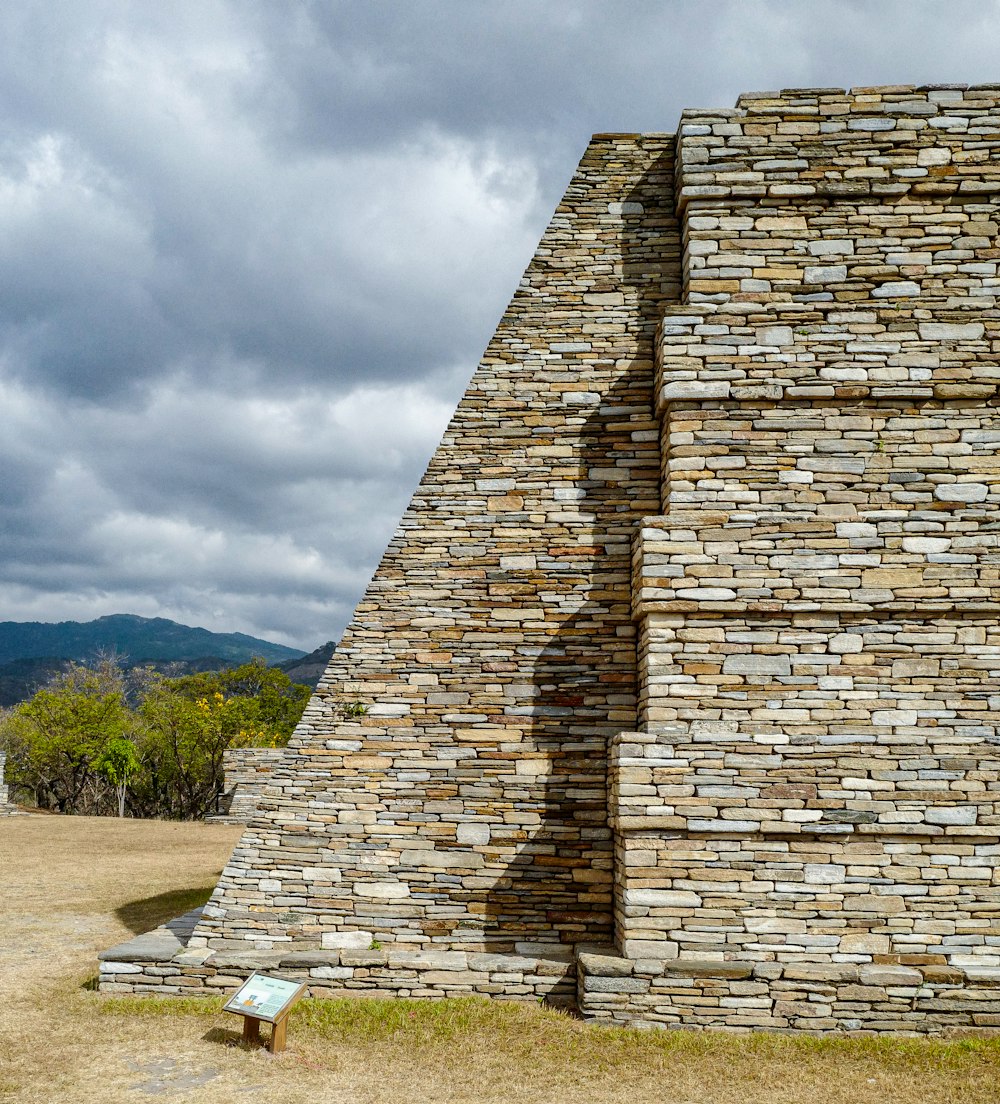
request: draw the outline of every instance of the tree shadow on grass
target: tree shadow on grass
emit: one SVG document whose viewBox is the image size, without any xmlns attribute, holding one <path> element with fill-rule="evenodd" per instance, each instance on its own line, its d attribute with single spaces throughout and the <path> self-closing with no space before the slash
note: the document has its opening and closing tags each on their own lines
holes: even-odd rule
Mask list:
<svg viewBox="0 0 1000 1104">
<path fill-rule="evenodd" d="M 210 883 L 203 886 L 169 891 L 150 897 L 126 903 L 115 910 L 116 915 L 135 936 L 152 930 L 206 903 L 214 890 L 216 884 Z"/>
</svg>

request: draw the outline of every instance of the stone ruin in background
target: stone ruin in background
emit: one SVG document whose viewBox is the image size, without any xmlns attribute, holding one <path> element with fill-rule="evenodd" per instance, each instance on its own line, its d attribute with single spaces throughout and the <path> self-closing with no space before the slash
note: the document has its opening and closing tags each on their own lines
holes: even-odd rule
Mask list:
<svg viewBox="0 0 1000 1104">
<path fill-rule="evenodd" d="M 14 806 L 10 803 L 9 788 L 4 782 L 4 772 L 7 756 L 5 752 L 0 752 L 0 816 L 10 815 L 17 811 Z"/>
<path fill-rule="evenodd" d="M 168 992 L 235 985 L 253 967 L 306 977 L 317 995 L 378 990 L 418 997 L 475 993 L 576 1004 L 585 1017 L 671 1026 L 917 1032 L 1000 1025 L 1000 755 L 1000 461 L 1000 312 L 997 305 L 1000 208 L 1000 86 L 797 90 L 742 96 L 734 110 L 685 111 L 677 134 L 594 136 L 317 692 L 190 939 L 156 961 L 139 962 L 125 947 L 104 954 L 103 989 Z M 364 718 L 337 719 L 343 698 L 368 703 Z"/>
<path fill-rule="evenodd" d="M 225 750 L 223 754 L 223 766 L 224 778 L 222 791 L 217 798 L 215 811 L 204 818 L 208 822 L 237 824 L 249 822 L 255 813 L 259 801 L 284 753 L 284 748 L 234 747 Z"/>
</svg>

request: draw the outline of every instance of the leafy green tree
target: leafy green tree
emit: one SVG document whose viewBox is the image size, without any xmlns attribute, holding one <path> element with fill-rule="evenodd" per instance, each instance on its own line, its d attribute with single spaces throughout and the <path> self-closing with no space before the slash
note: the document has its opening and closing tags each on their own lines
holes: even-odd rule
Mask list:
<svg viewBox="0 0 1000 1104">
<path fill-rule="evenodd" d="M 292 682 L 284 672 L 277 668 L 267 666 L 261 658 L 218 673 L 223 692 L 227 698 L 235 697 L 252 699 L 255 703 L 254 714 L 259 725 L 274 737 L 274 746 L 284 746 L 298 723 L 312 692 L 309 686 Z"/>
<path fill-rule="evenodd" d="M 107 796 L 103 775 L 95 766 L 109 742 L 127 741 L 133 731 L 133 718 L 126 702 L 125 681 L 120 667 L 115 661 L 102 661 L 92 669 L 76 663 L 28 701 L 17 706 L 4 725 L 6 743 L 11 759 L 10 779 L 17 788 L 33 793 L 37 806 L 64 812 L 101 812 Z"/>
<path fill-rule="evenodd" d="M 307 686 L 292 683 L 286 674 L 257 660 L 229 670 L 167 678 L 150 671 L 125 671 L 117 657 L 104 657 L 93 668 L 75 664 L 45 688 L 0 719 L 0 743 L 8 752 L 8 778 L 20 792 L 33 795 L 37 806 L 68 813 L 125 815 L 126 807 L 134 816 L 197 819 L 214 810 L 223 787 L 223 754 L 229 747 L 283 747 L 299 719 L 311 692 Z"/>
<path fill-rule="evenodd" d="M 151 762 L 150 781 L 160 788 L 159 803 L 169 809 L 168 815 L 184 819 L 199 818 L 214 810 L 223 788 L 223 755 L 228 748 L 284 746 L 300 717 L 311 691 L 307 686 L 295 684 L 280 670 L 268 667 L 260 660 L 221 672 L 205 672 L 160 682 L 149 693 L 140 708 L 146 731 L 146 757 Z"/>
<path fill-rule="evenodd" d="M 130 780 L 140 771 L 142 764 L 133 741 L 123 737 L 116 737 L 107 741 L 94 761 L 93 766 L 115 789 L 118 803 L 118 817 L 124 817 L 126 794 Z"/>
<path fill-rule="evenodd" d="M 200 818 L 213 809 L 223 781 L 223 754 L 229 747 L 274 746 L 267 732 L 254 726 L 246 699 L 226 699 L 218 689 L 192 699 L 175 685 L 166 682 L 151 692 L 140 708 L 146 727 L 146 753 L 155 763 L 155 773 L 161 785 L 168 815 L 182 819 Z"/>
</svg>

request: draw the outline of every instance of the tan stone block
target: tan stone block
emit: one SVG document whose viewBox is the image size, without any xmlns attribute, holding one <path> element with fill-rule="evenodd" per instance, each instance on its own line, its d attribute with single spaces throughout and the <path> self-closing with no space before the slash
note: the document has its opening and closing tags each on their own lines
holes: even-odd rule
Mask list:
<svg viewBox="0 0 1000 1104">
<path fill-rule="evenodd" d="M 876 589 L 882 588 L 915 587 L 922 585 L 924 575 L 923 570 L 918 568 L 879 568 L 862 571 L 862 587 Z"/>
<path fill-rule="evenodd" d="M 890 946 L 890 936 L 865 932 L 863 933 L 849 933 L 840 938 L 839 950 L 845 954 L 863 954 L 878 955 L 887 953 Z"/>
</svg>

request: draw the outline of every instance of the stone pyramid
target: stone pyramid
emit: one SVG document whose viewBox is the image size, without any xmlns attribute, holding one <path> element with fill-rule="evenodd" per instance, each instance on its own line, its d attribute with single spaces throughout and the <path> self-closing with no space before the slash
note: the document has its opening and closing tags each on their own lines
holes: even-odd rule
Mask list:
<svg viewBox="0 0 1000 1104">
<path fill-rule="evenodd" d="M 686 1027 L 929 1031 L 1000 1024 L 999 829 L 1000 604 L 1000 309 L 1000 87 L 897 87 L 751 93 L 730 110 L 685 111 L 677 134 L 594 136 L 294 737 L 189 941 L 154 967 L 106 954 L 104 988 L 166 991 L 233 984 L 252 967 L 300 973 L 318 994 L 370 990 L 416 996 L 475 993 L 576 1004 L 590 1018 Z"/>
</svg>

